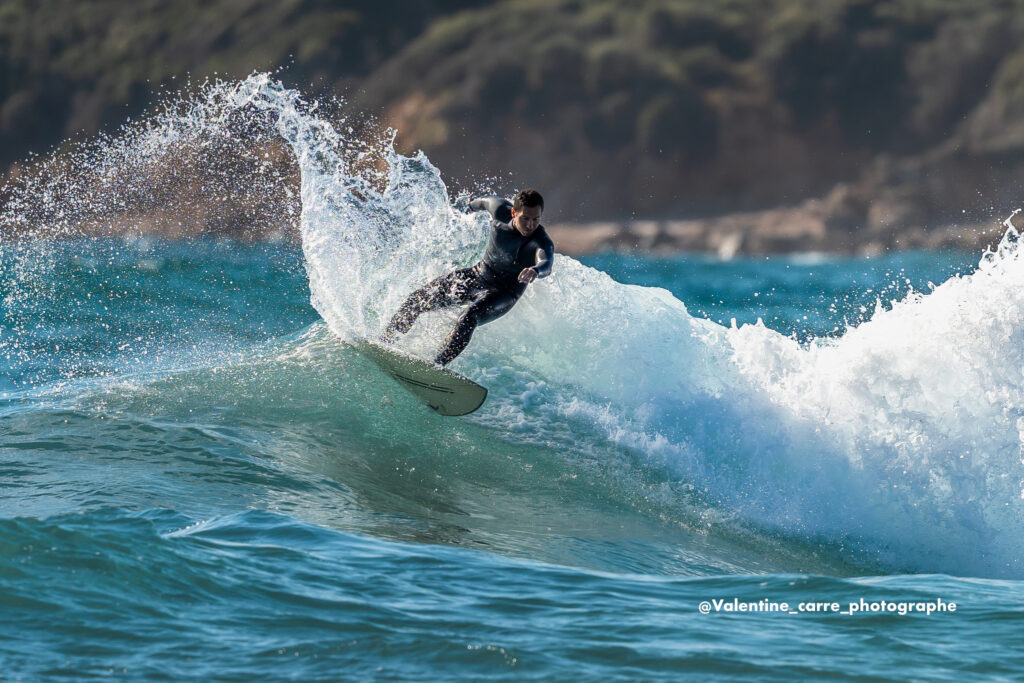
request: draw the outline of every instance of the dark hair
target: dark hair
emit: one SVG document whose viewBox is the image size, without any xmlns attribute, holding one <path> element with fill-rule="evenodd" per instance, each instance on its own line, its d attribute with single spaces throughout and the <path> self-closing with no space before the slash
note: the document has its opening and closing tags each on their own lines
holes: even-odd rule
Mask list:
<svg viewBox="0 0 1024 683">
<path fill-rule="evenodd" d="M 515 196 L 513 208 L 518 212 L 522 210 L 524 206 L 527 207 L 540 207 L 543 211 L 544 205 L 544 200 L 540 193 L 534 189 L 529 188 L 521 191 Z"/>
</svg>

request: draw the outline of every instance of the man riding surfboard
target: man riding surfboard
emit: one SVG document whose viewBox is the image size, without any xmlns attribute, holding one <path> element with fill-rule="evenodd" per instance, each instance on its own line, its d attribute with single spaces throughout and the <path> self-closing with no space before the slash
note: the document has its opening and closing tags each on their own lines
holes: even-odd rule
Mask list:
<svg viewBox="0 0 1024 683">
<path fill-rule="evenodd" d="M 380 340 L 392 344 L 398 332 L 404 334 L 409 331 L 420 314 L 433 310 L 469 304 L 436 357 L 435 363 L 444 366 L 451 362 L 466 348 L 476 327 L 499 318 L 510 310 L 524 293 L 528 284 L 550 274 L 555 247 L 540 222 L 544 207 L 543 197 L 536 190 L 526 189 L 518 193 L 513 202 L 497 196 L 476 198 L 469 203 L 473 211 L 487 210 L 492 216 L 490 237 L 483 258 L 474 266 L 455 270 L 432 281 L 409 296 L 385 328 Z"/>
</svg>

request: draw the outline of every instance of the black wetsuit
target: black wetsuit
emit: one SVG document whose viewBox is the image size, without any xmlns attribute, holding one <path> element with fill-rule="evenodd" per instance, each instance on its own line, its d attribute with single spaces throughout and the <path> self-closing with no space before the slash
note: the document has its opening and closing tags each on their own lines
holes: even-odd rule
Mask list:
<svg viewBox="0 0 1024 683">
<path fill-rule="evenodd" d="M 435 361 L 442 366 L 448 364 L 466 348 L 477 325 L 492 321 L 509 312 L 528 286 L 517 279 L 524 269 L 534 267 L 541 278 L 550 274 L 554 250 L 553 244 L 543 227 L 539 226 L 528 236 L 523 236 L 512 224 L 511 203 L 500 197 L 475 198 L 470 204 L 471 210 L 488 210 L 492 216 L 490 237 L 483 259 L 474 266 L 453 271 L 432 281 L 409 296 L 387 326 L 382 336 L 385 341 L 393 340 L 396 332 L 407 333 L 419 315 L 435 309 L 470 304 L 445 342 Z"/>
</svg>

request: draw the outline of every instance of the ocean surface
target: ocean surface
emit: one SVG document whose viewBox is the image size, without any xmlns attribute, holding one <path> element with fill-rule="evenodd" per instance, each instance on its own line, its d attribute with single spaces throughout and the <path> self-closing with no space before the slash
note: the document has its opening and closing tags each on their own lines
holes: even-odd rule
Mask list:
<svg viewBox="0 0 1024 683">
<path fill-rule="evenodd" d="M 412 287 L 480 256 L 488 228 L 424 156 L 390 155 L 369 181 L 345 164 L 345 135 L 268 77 L 258 75 L 242 83 L 211 85 L 204 98 L 82 151 L 93 179 L 217 132 L 226 111 L 257 110 L 292 148 L 301 168 L 301 243 L 82 237 L 73 228 L 124 205 L 124 185 L 85 186 L 58 174 L 18 190 L 1 217 L 39 227 L 29 238 L 0 245 L 0 680 L 256 680 L 1020 680 L 1024 657 L 1024 262 L 1012 229 L 994 253 L 894 253 L 869 259 L 806 255 L 721 261 L 703 256 L 557 255 L 552 276 L 534 284 L 510 314 L 480 329 L 452 367 L 490 388 L 489 400 L 473 416 L 447 419 L 431 412 L 353 348 L 352 342 L 377 332 Z M 455 319 L 452 311 L 426 315 L 400 344 L 429 356 Z"/>
</svg>

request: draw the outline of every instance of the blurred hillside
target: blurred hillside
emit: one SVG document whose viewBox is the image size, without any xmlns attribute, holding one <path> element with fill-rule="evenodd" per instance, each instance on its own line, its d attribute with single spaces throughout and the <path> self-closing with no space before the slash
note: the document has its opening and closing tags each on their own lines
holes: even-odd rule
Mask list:
<svg viewBox="0 0 1024 683">
<path fill-rule="evenodd" d="M 0 0 L 0 165 L 22 159 L 28 151 L 42 152 L 76 134 L 92 135 L 101 129 L 112 130 L 129 116 L 140 115 L 157 97 L 157 90 L 185 88 L 187 79 L 199 82 L 208 77 L 243 78 L 253 71 L 287 67 L 282 78 L 306 92 L 331 93 L 349 88 L 398 51 L 439 16 L 487 3 L 483 0 L 343 0 L 139 0 L 129 3 L 106 0 Z"/>
<path fill-rule="evenodd" d="M 1017 206 L 1024 155 L 1024 15 L 1018 2 L 941 0 L 526 0 L 345 1 L 309 0 L 144 0 L 131 4 L 92 0 L 0 1 L 0 163 L 8 164 L 84 131 L 88 136 L 145 110 L 158 88 L 213 75 L 243 77 L 253 70 L 289 65 L 280 77 L 310 94 L 343 93 L 352 109 L 378 114 L 397 129 L 402 150 L 424 149 L 453 186 L 472 187 L 483 178 L 498 178 L 498 190 L 533 184 L 545 192 L 553 221 L 654 219 L 652 245 L 723 248 L 713 240 L 738 240 L 739 250 L 841 249 L 969 243 L 962 226 L 991 223 Z M 611 246 L 630 241 L 629 227 L 609 232 Z M 670 229 L 666 219 L 707 219 Z"/>
</svg>

